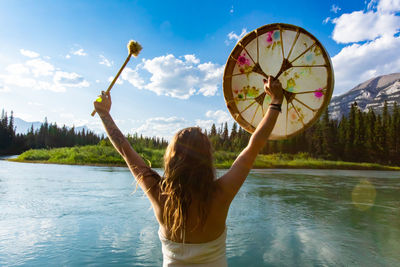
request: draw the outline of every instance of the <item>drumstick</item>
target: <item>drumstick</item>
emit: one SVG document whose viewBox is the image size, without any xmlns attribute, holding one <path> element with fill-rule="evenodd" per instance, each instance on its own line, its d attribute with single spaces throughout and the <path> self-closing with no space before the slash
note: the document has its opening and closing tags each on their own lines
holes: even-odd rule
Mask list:
<svg viewBox="0 0 400 267">
<path fill-rule="evenodd" d="M 110 92 L 111 89 L 117 80 L 123 70 L 129 61 L 132 55 L 135 57 L 137 57 L 139 53 L 142 49 L 142 47 L 138 42 L 131 40 L 130 40 L 127 46 L 129 54 L 124 63 L 111 83 L 106 91 L 106 93 Z M 91 116 L 94 116 L 96 114 L 96 110 L 94 110 L 91 114 Z"/>
</svg>

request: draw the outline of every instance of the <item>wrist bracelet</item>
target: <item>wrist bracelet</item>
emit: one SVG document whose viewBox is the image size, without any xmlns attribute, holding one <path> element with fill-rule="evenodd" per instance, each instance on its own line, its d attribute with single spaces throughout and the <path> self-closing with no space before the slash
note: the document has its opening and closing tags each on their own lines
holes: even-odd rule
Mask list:
<svg viewBox="0 0 400 267">
<path fill-rule="evenodd" d="M 271 104 L 273 103 L 269 104 L 269 108 L 272 109 L 276 110 L 280 112 L 282 111 L 281 108 L 281 104 Z"/>
</svg>

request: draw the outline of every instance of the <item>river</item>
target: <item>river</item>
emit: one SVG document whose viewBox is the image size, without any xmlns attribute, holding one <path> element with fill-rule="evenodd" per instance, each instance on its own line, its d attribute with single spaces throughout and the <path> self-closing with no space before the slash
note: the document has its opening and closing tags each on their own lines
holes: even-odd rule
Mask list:
<svg viewBox="0 0 400 267">
<path fill-rule="evenodd" d="M 228 217 L 227 257 L 229 266 L 400 266 L 400 172 L 377 171 L 321 170 L 293 170 L 273 169 L 269 170 L 253 170 L 233 202 Z M 0 266 L 160 266 L 162 262 L 161 245 L 157 235 L 158 226 L 149 203 L 139 188 L 136 194 L 132 176 L 126 168 L 17 163 L 0 160 Z M 224 174 L 223 169 L 216 174 Z"/>
</svg>

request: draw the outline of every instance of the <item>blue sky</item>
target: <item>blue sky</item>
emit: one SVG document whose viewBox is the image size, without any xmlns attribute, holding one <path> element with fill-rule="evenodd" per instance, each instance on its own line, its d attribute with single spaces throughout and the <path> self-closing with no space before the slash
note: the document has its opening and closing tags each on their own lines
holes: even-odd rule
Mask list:
<svg viewBox="0 0 400 267">
<path fill-rule="evenodd" d="M 222 93 L 222 75 L 225 62 L 241 34 L 255 29 L 266 24 L 280 22 L 294 24 L 306 29 L 319 39 L 326 48 L 332 59 L 336 77 L 334 94 L 338 95 L 352 88 L 359 83 L 375 76 L 400 71 L 400 0 L 342 1 L 230 1 L 20 1 L 0 1 L 0 39 L 0 107 L 8 111 L 14 110 L 15 116 L 28 121 L 42 121 L 46 116 L 49 121 L 72 126 L 86 125 L 93 130 L 101 131 L 102 127 L 98 118 L 91 118 L 92 103 L 100 91 L 107 88 L 110 78 L 117 72 L 127 55 L 126 44 L 131 38 L 139 41 L 144 47 L 138 58 L 133 58 L 112 91 L 113 105 L 111 114 L 125 133 L 139 133 L 169 137 L 177 130 L 183 127 L 197 125 L 208 128 L 211 124 L 231 120 L 225 105 Z"/>
</svg>

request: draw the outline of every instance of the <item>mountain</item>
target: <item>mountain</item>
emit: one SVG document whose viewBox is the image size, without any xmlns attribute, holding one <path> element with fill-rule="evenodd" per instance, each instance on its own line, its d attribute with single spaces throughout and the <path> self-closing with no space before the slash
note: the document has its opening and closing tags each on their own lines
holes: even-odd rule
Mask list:
<svg viewBox="0 0 400 267">
<path fill-rule="evenodd" d="M 361 110 L 366 111 L 371 107 L 376 113 L 381 113 L 385 100 L 387 100 L 389 108 L 395 102 L 400 103 L 400 73 L 392 73 L 394 74 L 385 75 L 374 78 L 360 84 L 346 93 L 338 96 L 332 97 L 331 101 L 328 107 L 331 118 L 336 119 L 340 119 L 344 115 L 348 114 L 352 103 L 356 101 L 358 106 Z"/>
<path fill-rule="evenodd" d="M 33 125 L 34 130 L 35 130 L 39 129 L 42 123 L 42 122 L 35 121 L 37 122 L 28 122 L 16 117 L 14 117 L 14 125 L 16 128 L 16 133 L 19 134 L 25 134 L 28 132 L 32 125 Z"/>
<path fill-rule="evenodd" d="M 14 125 L 16 128 L 16 133 L 19 134 L 25 134 L 29 131 L 33 124 L 33 128 L 35 132 L 37 130 L 41 127 L 42 123 L 42 122 L 35 121 L 37 122 L 28 122 L 16 117 L 14 119 Z M 77 133 L 82 131 L 83 130 L 87 131 L 91 130 L 85 125 L 82 125 L 84 126 L 75 127 L 75 132 Z"/>
</svg>

